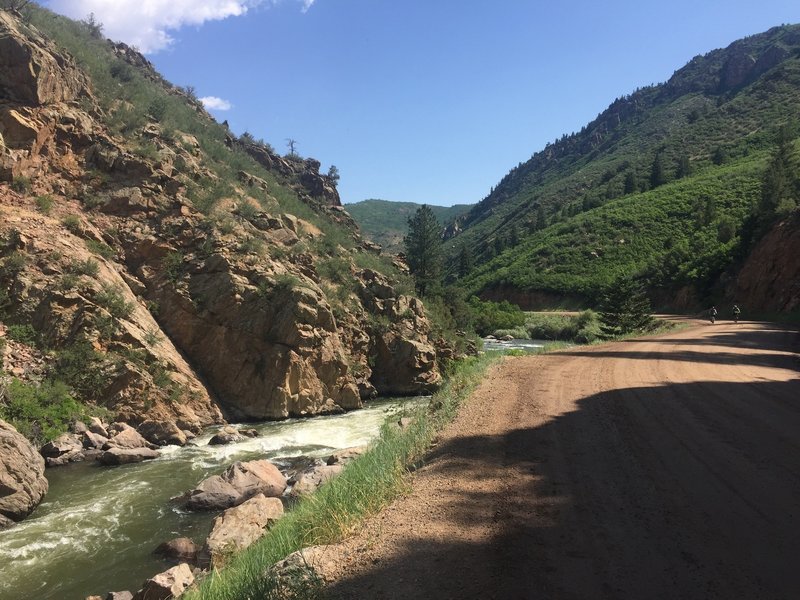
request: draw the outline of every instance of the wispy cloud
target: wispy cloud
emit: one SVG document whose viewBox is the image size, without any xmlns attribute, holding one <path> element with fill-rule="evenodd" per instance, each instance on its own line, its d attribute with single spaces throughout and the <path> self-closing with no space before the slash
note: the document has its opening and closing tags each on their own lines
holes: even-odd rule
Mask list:
<svg viewBox="0 0 800 600">
<path fill-rule="evenodd" d="M 212 96 L 207 96 L 199 99 L 206 109 L 210 110 L 225 111 L 232 109 L 232 104 L 228 101 L 218 97 Z"/>
<path fill-rule="evenodd" d="M 244 15 L 251 9 L 259 5 L 273 5 L 281 0 L 50 0 L 49 7 L 55 11 L 75 19 L 81 19 L 92 13 L 103 26 L 104 35 L 135 46 L 144 53 L 153 53 L 168 47 L 175 41 L 171 34 L 184 26 L 199 26 L 206 22 Z M 306 12 L 316 0 L 298 0 L 302 5 L 301 11 Z"/>
</svg>

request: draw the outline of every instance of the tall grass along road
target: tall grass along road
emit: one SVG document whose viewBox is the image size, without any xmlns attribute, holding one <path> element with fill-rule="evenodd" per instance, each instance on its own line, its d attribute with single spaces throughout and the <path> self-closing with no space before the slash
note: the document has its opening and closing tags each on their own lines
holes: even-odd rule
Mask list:
<svg viewBox="0 0 800 600">
<path fill-rule="evenodd" d="M 622 599 L 800 598 L 800 392 L 798 334 L 794 330 L 761 323 L 699 324 L 665 335 L 543 355 L 508 358 L 491 371 L 457 419 L 445 429 L 425 466 L 414 475 L 411 493 L 366 523 L 360 533 L 332 551 L 329 593 L 339 599 L 438 598 L 595 598 Z"/>
</svg>

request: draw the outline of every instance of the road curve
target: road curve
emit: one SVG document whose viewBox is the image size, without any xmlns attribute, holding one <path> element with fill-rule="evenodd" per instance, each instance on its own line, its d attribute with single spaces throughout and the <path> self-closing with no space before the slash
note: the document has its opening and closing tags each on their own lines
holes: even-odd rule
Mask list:
<svg viewBox="0 0 800 600">
<path fill-rule="evenodd" d="M 444 431 L 425 466 L 414 474 L 410 493 L 368 522 L 356 536 L 331 551 L 329 595 L 341 599 L 447 598 L 548 599 L 800 599 L 800 360 L 797 331 L 762 323 L 694 324 L 666 335 L 536 356 L 508 358 L 493 368 L 454 423 Z"/>
</svg>

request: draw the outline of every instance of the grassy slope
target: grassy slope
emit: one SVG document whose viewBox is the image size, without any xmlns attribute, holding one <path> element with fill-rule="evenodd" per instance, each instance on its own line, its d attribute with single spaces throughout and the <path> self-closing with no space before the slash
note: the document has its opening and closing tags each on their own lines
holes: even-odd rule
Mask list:
<svg viewBox="0 0 800 600">
<path fill-rule="evenodd" d="M 719 207 L 730 207 L 728 213 L 742 219 L 757 192 L 751 184 L 760 177 L 759 169 L 780 125 L 791 121 L 800 110 L 800 28 L 793 25 L 734 43 L 733 48 L 756 55 L 773 44 L 790 50 L 786 60 L 742 87 L 718 93 L 721 66 L 730 54 L 726 49 L 693 60 L 666 84 L 641 90 L 617 101 L 578 134 L 567 136 L 513 169 L 499 184 L 492 194 L 474 208 L 464 220 L 465 231 L 447 243 L 451 273 L 455 272 L 461 246 L 473 248 L 477 264 L 486 263 L 466 282 L 473 292 L 510 283 L 523 289 L 589 294 L 613 271 L 621 272 L 663 259 L 670 250 L 660 225 L 654 228 L 652 219 L 638 224 L 639 215 L 650 211 L 636 205 L 656 201 L 672 213 L 668 228 L 679 234 L 674 241 L 699 235 L 704 241 L 692 251 L 717 256 L 724 248 L 707 248 L 706 223 L 698 225 L 693 211 L 685 211 L 687 198 L 710 199 Z M 635 260 L 629 260 L 632 253 L 622 248 L 609 253 L 607 236 L 589 232 L 583 236 L 574 234 L 576 228 L 617 221 L 620 238 L 633 239 L 640 253 Z M 678 160 L 687 156 L 693 175 L 676 183 L 645 193 L 655 153 L 660 152 L 668 180 L 675 183 Z M 506 238 L 513 223 L 519 227 L 520 245 L 501 260 L 496 260 L 496 238 Z M 599 273 L 587 257 L 598 240 L 603 243 L 606 254 Z M 535 216 L 541 206 L 547 217 L 547 231 L 534 231 Z M 633 175 L 639 190 L 623 198 L 625 179 Z M 545 255 L 557 257 L 559 261 L 578 261 L 573 265 L 557 265 Z M 711 159 L 721 150 L 724 164 L 717 166 Z M 725 178 L 734 180 L 734 188 L 729 194 Z M 676 195 L 674 209 L 669 208 L 673 191 Z"/>
</svg>

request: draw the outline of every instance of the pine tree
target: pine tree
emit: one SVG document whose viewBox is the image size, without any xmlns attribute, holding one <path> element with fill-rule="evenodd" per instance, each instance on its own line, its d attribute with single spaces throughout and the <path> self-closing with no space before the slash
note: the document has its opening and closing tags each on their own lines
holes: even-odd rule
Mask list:
<svg viewBox="0 0 800 600">
<path fill-rule="evenodd" d="M 631 277 L 621 277 L 611 284 L 604 295 L 600 307 L 599 314 L 601 321 L 601 330 L 607 338 L 647 329 L 652 323 L 651 307 L 642 285 Z"/>
<path fill-rule="evenodd" d="M 471 253 L 466 244 L 462 244 L 459 256 L 458 271 L 459 277 L 462 278 L 466 277 L 473 268 L 473 261 Z"/>
<path fill-rule="evenodd" d="M 406 258 L 411 272 L 415 279 L 416 290 L 422 296 L 435 292 L 441 282 L 442 262 L 441 239 L 441 228 L 431 208 L 423 204 L 408 221 L 408 233 L 403 240 L 406 252 Z"/>
<path fill-rule="evenodd" d="M 651 166 L 650 185 L 651 189 L 658 187 L 666 183 L 667 179 L 663 165 L 662 157 L 659 151 L 655 156 Z"/>
<path fill-rule="evenodd" d="M 793 145 L 787 129 L 783 126 L 779 132 L 770 162 L 762 180 L 761 196 L 758 208 L 759 217 L 762 223 L 769 224 L 779 213 L 787 212 L 797 206 L 798 182 L 793 165 Z"/>
</svg>

